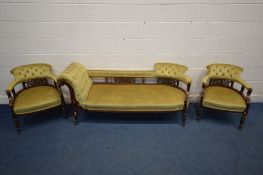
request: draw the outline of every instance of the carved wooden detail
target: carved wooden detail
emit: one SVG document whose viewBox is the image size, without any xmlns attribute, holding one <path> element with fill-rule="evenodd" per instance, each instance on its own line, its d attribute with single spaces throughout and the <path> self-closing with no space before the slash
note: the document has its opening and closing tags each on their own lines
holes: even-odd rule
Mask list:
<svg viewBox="0 0 263 175">
<path fill-rule="evenodd" d="M 233 85 L 231 84 L 233 84 L 231 80 L 225 79 L 211 79 L 209 83 L 209 85 L 224 86 L 230 87 L 231 86 L 232 88 Z"/>
<path fill-rule="evenodd" d="M 47 79 L 31 79 L 33 80 L 29 80 L 27 81 L 22 83 L 24 88 L 32 87 L 35 86 L 48 85 L 49 84 Z"/>
<path fill-rule="evenodd" d="M 135 78 L 131 77 L 114 77 L 114 83 L 121 84 L 130 84 L 135 83 Z"/>
<path fill-rule="evenodd" d="M 179 81 L 174 79 L 166 78 L 159 78 L 158 81 L 159 84 L 165 84 L 178 87 L 179 85 Z"/>
</svg>

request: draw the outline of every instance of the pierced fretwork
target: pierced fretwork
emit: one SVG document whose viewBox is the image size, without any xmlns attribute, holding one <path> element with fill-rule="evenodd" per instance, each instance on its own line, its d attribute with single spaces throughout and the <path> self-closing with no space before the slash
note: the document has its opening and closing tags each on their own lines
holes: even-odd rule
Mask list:
<svg viewBox="0 0 263 175">
<path fill-rule="evenodd" d="M 174 86 L 178 87 L 179 85 L 179 81 L 174 79 L 168 78 L 158 78 L 158 83 L 161 84 L 165 84 Z"/>
<path fill-rule="evenodd" d="M 131 77 L 115 77 L 114 79 L 114 83 L 123 84 L 130 84 L 135 83 L 135 78 Z"/>
<path fill-rule="evenodd" d="M 34 86 L 45 85 L 49 84 L 48 83 L 47 79 L 31 79 L 33 80 L 29 80 L 25 82 L 23 82 L 23 87 L 26 88 Z"/>
<path fill-rule="evenodd" d="M 224 86 L 231 87 L 229 86 L 233 87 L 233 81 L 226 79 L 211 79 L 209 83 L 209 85 L 213 85 Z"/>
</svg>

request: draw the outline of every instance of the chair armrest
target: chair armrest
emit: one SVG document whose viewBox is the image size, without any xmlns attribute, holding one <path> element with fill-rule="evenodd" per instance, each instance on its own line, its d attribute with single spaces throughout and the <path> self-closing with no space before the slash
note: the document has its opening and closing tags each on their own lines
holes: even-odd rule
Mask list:
<svg viewBox="0 0 263 175">
<path fill-rule="evenodd" d="M 236 82 L 240 83 L 243 87 L 244 85 L 244 89 L 245 88 L 248 90 L 252 90 L 252 86 L 244 80 L 242 78 L 238 78 L 237 80 L 236 78 Z"/>
<path fill-rule="evenodd" d="M 17 85 L 20 83 L 21 83 L 21 81 L 17 79 L 14 79 L 13 81 L 8 84 L 6 88 L 6 92 L 12 92 L 12 91 L 15 87 Z"/>
<path fill-rule="evenodd" d="M 202 78 L 202 84 L 205 85 L 207 84 L 211 77 L 212 76 L 206 75 Z"/>
<path fill-rule="evenodd" d="M 47 78 L 49 78 L 55 81 L 56 83 L 57 81 L 57 76 L 55 74 L 51 73 L 52 74 L 47 75 Z"/>
<path fill-rule="evenodd" d="M 252 86 L 244 80 L 242 78 L 238 77 L 239 78 L 234 78 L 230 80 L 237 82 L 243 86 L 248 90 L 252 90 Z M 202 84 L 205 85 L 207 84 L 211 77 L 212 78 L 221 78 L 223 77 L 218 77 L 210 75 L 205 75 L 202 80 Z"/>
<path fill-rule="evenodd" d="M 15 100 L 14 88 L 20 83 L 21 83 L 21 81 L 17 79 L 15 79 L 7 85 L 6 89 L 6 93 L 8 97 L 9 102 L 9 106 L 12 107 Z"/>
<path fill-rule="evenodd" d="M 189 84 L 193 83 L 192 82 L 192 78 L 191 78 L 188 76 L 184 74 L 182 76 L 178 76 L 177 79 L 183 82 L 188 85 Z"/>
<path fill-rule="evenodd" d="M 85 102 L 91 88 L 93 82 L 92 81 L 90 77 L 88 76 L 86 68 L 82 65 L 78 63 L 71 63 L 60 75 L 58 79 L 59 85 L 59 86 L 64 85 L 65 85 L 65 82 L 67 82 L 66 86 L 70 87 L 71 95 L 74 95 L 77 102 L 81 104 L 81 103 Z"/>
</svg>

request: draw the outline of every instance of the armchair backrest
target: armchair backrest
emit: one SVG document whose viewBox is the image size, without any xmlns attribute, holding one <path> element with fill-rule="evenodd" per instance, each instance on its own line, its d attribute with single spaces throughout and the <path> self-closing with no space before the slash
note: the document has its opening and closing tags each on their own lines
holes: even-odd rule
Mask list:
<svg viewBox="0 0 263 175">
<path fill-rule="evenodd" d="M 11 72 L 14 75 L 15 79 L 20 81 L 21 82 L 34 79 L 43 78 L 50 78 L 54 79 L 54 76 L 52 72 L 51 65 L 42 63 L 38 63 L 40 64 L 31 64 L 19 66 L 12 69 Z"/>
<path fill-rule="evenodd" d="M 243 71 L 243 67 L 242 69 L 241 67 L 229 64 L 212 64 L 207 66 L 208 71 L 208 75 L 212 78 L 225 79 L 229 80 L 238 81 L 240 80 L 240 75 Z"/>
<path fill-rule="evenodd" d="M 59 77 L 59 81 L 62 80 L 62 81 L 64 80 L 68 82 L 72 87 L 74 91 L 74 93 L 76 100 L 80 103 L 84 102 L 87 99 L 88 95 L 88 94 L 92 85 L 92 81 L 90 77 L 88 75 L 86 67 L 78 63 L 71 63 L 61 74 Z"/>
</svg>

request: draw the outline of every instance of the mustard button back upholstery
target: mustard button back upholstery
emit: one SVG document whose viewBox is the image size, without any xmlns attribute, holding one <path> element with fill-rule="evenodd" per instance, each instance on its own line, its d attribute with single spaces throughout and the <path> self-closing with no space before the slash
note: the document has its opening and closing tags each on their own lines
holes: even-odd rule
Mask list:
<svg viewBox="0 0 263 175">
<path fill-rule="evenodd" d="M 208 71 L 207 75 L 203 78 L 202 83 L 207 83 L 211 78 L 226 79 L 234 81 L 239 83 L 243 85 L 244 85 L 244 87 L 248 89 L 251 88 L 252 88 L 251 85 L 244 81 L 240 76 L 243 71 L 243 68 L 240 67 L 235 65 L 227 64 L 212 64 L 207 66 Z"/>
<path fill-rule="evenodd" d="M 37 63 L 39 64 L 30 64 L 26 65 L 18 66 L 12 69 L 11 72 L 14 76 L 14 80 L 7 85 L 6 91 L 7 91 L 11 92 L 14 87 L 20 83 L 23 82 L 34 79 L 45 78 L 54 80 L 56 83 L 56 77 L 52 72 L 51 65 L 42 63 Z"/>
<path fill-rule="evenodd" d="M 58 91 L 54 87 L 46 86 L 39 86 L 35 87 L 29 88 L 25 90 L 18 94 L 14 103 L 13 109 L 16 114 L 23 114 L 35 112 L 44 110 L 53 107 L 57 106 L 61 104 L 61 99 Z"/>
<path fill-rule="evenodd" d="M 118 111 L 172 111 L 179 110 L 183 109 L 185 96 L 184 92 L 181 90 L 167 85 L 163 85 L 153 84 L 155 85 L 147 84 L 93 84 L 89 94 L 85 102 L 81 105 L 84 109 L 93 110 Z"/>
<path fill-rule="evenodd" d="M 10 71 L 14 75 L 15 79 L 17 79 L 21 80 L 21 81 L 34 79 L 39 78 L 51 78 L 56 80 L 55 76 L 53 74 L 51 69 L 51 65 L 47 64 L 28 64 L 30 65 L 25 65 L 16 67 Z"/>
<path fill-rule="evenodd" d="M 90 77 L 88 75 L 86 67 L 78 63 L 71 63 L 62 73 L 59 77 L 59 79 L 63 80 L 64 79 L 68 81 L 70 83 L 74 90 L 76 100 L 80 103 L 83 103 L 86 99 L 89 93 L 89 91 L 92 85 L 92 81 Z"/>
<path fill-rule="evenodd" d="M 231 111 L 242 112 L 245 110 L 246 106 L 245 100 L 242 97 L 238 92 L 229 88 L 217 86 L 210 86 L 205 89 L 203 103 L 204 106 L 213 108 L 218 109 Z"/>
<path fill-rule="evenodd" d="M 186 66 L 178 64 L 168 63 L 156 63 L 155 66 L 155 73 L 156 77 L 165 78 L 174 78 L 184 82 L 187 84 L 187 83 L 191 83 L 191 78 L 186 75 L 185 76 L 185 72 L 189 69 Z"/>
</svg>

